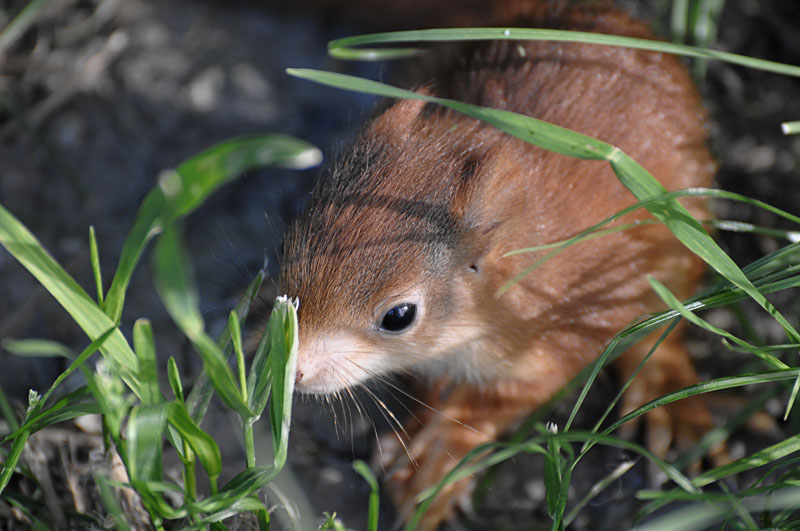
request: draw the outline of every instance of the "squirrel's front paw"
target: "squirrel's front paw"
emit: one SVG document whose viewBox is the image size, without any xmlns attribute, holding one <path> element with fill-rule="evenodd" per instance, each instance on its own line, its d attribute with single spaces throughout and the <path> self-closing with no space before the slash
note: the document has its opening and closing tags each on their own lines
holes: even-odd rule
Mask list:
<svg viewBox="0 0 800 531">
<path fill-rule="evenodd" d="M 469 427 L 459 424 L 452 420 L 438 418 L 434 416 L 423 426 L 417 423 L 406 428 L 405 432 L 384 434 L 380 439 L 377 457 L 380 466 L 385 472 L 384 482 L 385 489 L 397 510 L 399 519 L 407 524 L 419 509 L 418 496 L 425 490 L 438 484 L 473 447 L 491 439 Z M 423 531 L 436 529 L 440 523 L 453 517 L 457 508 L 467 511 L 471 510 L 471 496 L 474 484 L 470 476 L 443 487 L 428 506 L 415 528 Z"/>
</svg>

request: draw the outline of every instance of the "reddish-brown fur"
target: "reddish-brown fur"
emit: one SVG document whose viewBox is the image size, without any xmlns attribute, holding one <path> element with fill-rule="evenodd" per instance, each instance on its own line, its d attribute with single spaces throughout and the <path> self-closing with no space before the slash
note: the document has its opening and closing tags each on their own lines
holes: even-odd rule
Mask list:
<svg viewBox="0 0 800 531">
<path fill-rule="evenodd" d="M 473 445 L 495 439 L 555 393 L 598 355 L 615 334 L 646 312 L 661 309 L 646 280 L 652 274 L 681 298 L 690 295 L 702 271 L 701 263 L 661 225 L 648 225 L 577 244 L 540 267 L 498 299 L 496 290 L 540 255 L 503 256 L 506 251 L 564 240 L 635 202 L 605 163 L 580 160 L 545 151 L 457 113 L 412 100 L 395 103 L 369 123 L 350 153 L 317 185 L 306 216 L 295 224 L 287 236 L 281 283 L 283 292 L 300 298 L 300 347 L 297 388 L 304 392 L 331 393 L 400 370 L 424 376 L 431 385 L 422 399 L 434 408 L 422 410 L 407 428 L 410 436 L 408 451 L 388 437 L 383 440 L 382 464 L 394 470 L 387 485 L 404 518 L 409 516 L 416 493 L 439 480 Z M 534 116 L 609 142 L 633 156 L 670 190 L 710 184 L 714 167 L 706 147 L 705 117 L 687 72 L 677 59 L 659 54 L 612 47 L 544 42 L 500 42 L 463 47 L 417 83 L 427 93 Z M 625 407 L 631 408 L 668 391 L 694 383 L 697 377 L 677 334 L 669 336 L 626 394 Z M 535 8 L 529 18 L 533 24 L 650 38 L 647 28 L 624 14 L 606 9 L 554 10 Z M 649 420 L 650 445 L 663 455 L 671 438 L 691 437 L 710 422 L 704 408 L 680 403 L 668 410 L 660 408 Z M 390 334 L 377 329 L 383 315 L 390 307 L 409 300 L 419 305 L 419 316 L 406 332 Z M 432 530 L 470 490 L 464 480 L 441 494 L 422 524 Z M 629 376 L 652 342 L 632 347 L 617 363 L 623 374 Z M 694 215 L 704 216 L 702 203 L 687 204 Z M 619 222 L 647 218 L 640 210 Z"/>
</svg>

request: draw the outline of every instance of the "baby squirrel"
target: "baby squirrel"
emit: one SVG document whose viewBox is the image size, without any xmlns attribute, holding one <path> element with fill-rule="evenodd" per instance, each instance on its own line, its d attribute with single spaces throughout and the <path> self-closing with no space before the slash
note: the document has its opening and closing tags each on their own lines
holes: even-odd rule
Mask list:
<svg viewBox="0 0 800 531">
<path fill-rule="evenodd" d="M 702 263 L 659 224 L 649 224 L 582 242 L 550 259 L 498 298 L 498 289 L 541 255 L 502 256 L 508 251 L 565 240 L 635 202 L 606 163 L 570 158 L 530 145 L 481 122 L 433 104 L 410 100 L 396 102 L 369 122 L 345 156 L 317 183 L 305 214 L 291 226 L 285 240 L 280 292 L 299 298 L 299 351 L 296 388 L 303 393 L 329 394 L 398 372 L 412 374 L 427 383 L 421 407 L 404 428 L 410 440 L 403 446 L 393 433 L 381 439 L 381 465 L 394 471 L 385 483 L 403 518 L 413 515 L 415 495 L 439 481 L 473 446 L 496 439 L 556 393 L 599 354 L 615 334 L 645 313 L 664 309 L 646 280 L 653 275 L 683 299 L 692 293 L 703 271 Z M 444 58 L 433 71 L 421 73 L 411 86 L 427 94 L 524 114 L 584 133 L 619 147 L 649 170 L 669 190 L 710 185 L 715 168 L 706 145 L 705 115 L 686 69 L 676 57 L 619 47 L 539 41 L 496 41 L 438 50 Z M 653 38 L 646 26 L 626 14 L 607 7 L 554 7 L 546 2 L 511 2 L 504 23 Z M 628 411 L 660 395 L 698 382 L 677 328 L 661 345 L 625 394 L 623 409 Z M 710 427 L 710 418 L 701 401 L 684 400 L 652 412 L 647 419 L 650 449 L 663 456 L 672 441 L 692 440 Z M 470 496 L 471 482 L 464 479 L 439 493 L 420 526 L 432 530 Z M 655 342 L 654 337 L 630 348 L 616 363 L 626 379 Z M 695 217 L 706 216 L 702 200 L 684 202 Z M 650 217 L 642 208 L 618 221 L 622 224 Z"/>
</svg>

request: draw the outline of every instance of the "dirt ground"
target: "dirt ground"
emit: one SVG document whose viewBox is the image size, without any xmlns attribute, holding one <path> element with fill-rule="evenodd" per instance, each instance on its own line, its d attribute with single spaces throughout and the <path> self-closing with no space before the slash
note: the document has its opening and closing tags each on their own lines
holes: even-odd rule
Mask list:
<svg viewBox="0 0 800 531">
<path fill-rule="evenodd" d="M 335 70 L 376 78 L 387 78 L 390 66 L 339 62 L 326 57 L 327 41 L 368 30 L 349 16 L 256 1 L 53 0 L 17 43 L 0 54 L 0 202 L 27 225 L 70 273 L 89 289 L 88 225 L 96 226 L 104 275 L 108 281 L 141 199 L 162 172 L 217 141 L 244 134 L 271 131 L 294 135 L 320 146 L 328 159 L 348 140 L 374 103 L 370 97 L 325 88 L 288 77 L 283 70 L 291 66 Z M 713 150 L 720 163 L 717 186 L 760 199 L 796 214 L 800 209 L 800 138 L 781 135 L 780 122 L 800 119 L 800 80 L 712 62 L 700 85 L 709 114 Z M 224 189 L 188 220 L 186 231 L 196 270 L 206 323 L 212 332 L 221 330 L 236 299 L 267 256 L 274 277 L 285 222 L 298 214 L 318 171 L 271 170 L 251 173 Z M 367 486 L 351 469 L 352 458 L 368 459 L 374 436 L 370 423 L 340 411 L 335 424 L 329 409 L 310 399 L 298 399 L 289 458 L 293 474 L 282 477 L 277 489 L 306 512 L 304 526 L 314 527 L 324 511 L 337 512 L 348 526 L 361 530 L 366 520 Z M 800 65 L 800 5 L 790 1 L 727 0 L 720 20 L 718 49 Z M 88 342 L 64 312 L 6 252 L 0 250 L 0 338 L 54 338 L 79 352 Z M 540 459 L 526 455 L 502 466 L 475 521 L 455 525 L 455 529 L 548 529 Z M 200 367 L 186 341 L 175 331 L 155 293 L 146 259 L 136 272 L 123 317 L 123 331 L 128 334 L 135 319 L 144 315 L 153 321 L 160 360 L 175 356 L 184 375 L 198 374 Z M 638 466 L 595 500 L 572 525 L 574 529 L 616 529 L 629 523 L 638 505 L 632 494 L 647 482 L 645 466 Z M 64 360 L 20 358 L 0 350 L 0 384 L 7 395 L 23 404 L 29 388 L 44 390 L 65 367 Z M 716 340 L 695 332 L 690 345 L 704 377 L 721 377 L 750 358 L 729 353 Z M 205 426 L 221 445 L 228 479 L 243 466 L 241 443 L 225 414 L 216 408 Z M 771 237 L 721 233 L 718 238 L 741 265 L 785 245 Z M 573 483 L 577 497 L 626 457 L 617 450 L 598 448 L 579 468 Z M 718 203 L 717 216 L 772 227 L 789 227 L 775 216 L 737 204 Z M 768 341 L 781 342 L 782 331 L 755 309 L 744 305 L 743 317 Z M 738 452 L 771 442 L 770 436 L 741 433 L 731 443 Z M 800 299 L 779 293 L 772 300 L 797 323 Z M 723 309 L 704 315 L 718 326 L 738 328 L 737 316 Z M 21 7 L 23 1 L 0 1 L 0 26 Z M 608 375 L 597 386 L 599 404 L 616 389 Z M 393 517 L 386 503 L 380 518 L 387 528 Z M 570 411 L 566 403 L 552 415 L 557 420 Z M 296 488 L 304 492 L 312 508 L 305 508 Z M 586 420 L 598 413 L 590 407 L 583 410 Z"/>
</svg>

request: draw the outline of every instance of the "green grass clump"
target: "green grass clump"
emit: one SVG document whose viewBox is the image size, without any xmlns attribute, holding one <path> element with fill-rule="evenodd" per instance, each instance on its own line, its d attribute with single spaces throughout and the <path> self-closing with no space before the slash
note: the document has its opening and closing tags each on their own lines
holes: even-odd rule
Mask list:
<svg viewBox="0 0 800 531">
<path fill-rule="evenodd" d="M 246 371 L 240 326 L 265 277 L 263 270 L 256 276 L 230 317 L 228 326 L 216 341 L 207 334 L 199 308 L 190 262 L 181 238 L 180 219 L 198 207 L 218 187 L 250 169 L 265 166 L 302 167 L 318 162 L 318 151 L 307 143 L 282 135 L 262 135 L 231 140 L 212 147 L 162 175 L 156 187 L 146 197 L 127 238 L 110 289 L 104 295 L 94 230 L 90 231 L 90 257 L 98 295 L 94 301 L 47 252 L 36 239 L 6 208 L 0 205 L 0 242 L 58 301 L 90 338 L 90 343 L 42 396 L 32 390 L 24 419 L 19 424 L 8 406 L 2 410 L 13 431 L 0 442 L 11 445 L 4 454 L 0 478 L 0 494 L 35 522 L 47 525 L 19 493 L 11 493 L 8 487 L 14 473 L 26 473 L 20 458 L 30 436 L 59 422 L 92 413 L 101 414 L 106 451 L 118 454 L 128 475 L 123 484 L 136 490 L 154 528 L 205 527 L 241 511 L 254 511 L 261 528 L 269 528 L 269 512 L 253 493 L 274 479 L 286 462 L 297 349 L 296 302 L 279 296 L 250 368 Z M 167 311 L 203 359 L 204 373 L 186 397 L 175 360 L 169 357 L 167 369 L 172 399 L 160 388 L 153 330 L 147 318 L 135 321 L 131 344 L 118 327 L 130 278 L 148 242 L 158 235 L 153 257 L 156 287 Z M 224 486 L 217 485 L 222 466 L 219 447 L 201 425 L 213 392 L 239 416 L 247 457 L 246 468 Z M 268 402 L 274 457 L 271 463 L 256 466 L 253 425 L 261 416 Z M 99 475 L 94 478 L 107 509 L 119 529 L 130 525 L 109 487 L 121 487 L 118 480 Z M 174 447 L 182 465 L 182 485 L 165 478 L 162 463 L 164 442 Z M 4 348 L 21 353 L 32 350 L 64 355 L 64 349 L 54 343 L 5 341 Z M 53 401 L 61 383 L 76 370 L 83 372 L 86 384 Z M 208 479 L 209 497 L 199 497 L 195 464 L 199 463 Z M 97 350 L 103 355 L 93 371 L 86 363 Z M 176 505 L 166 500 L 164 493 L 177 494 L 181 502 Z M 232 349 L 236 359 L 236 375 L 227 362 Z"/>
</svg>

